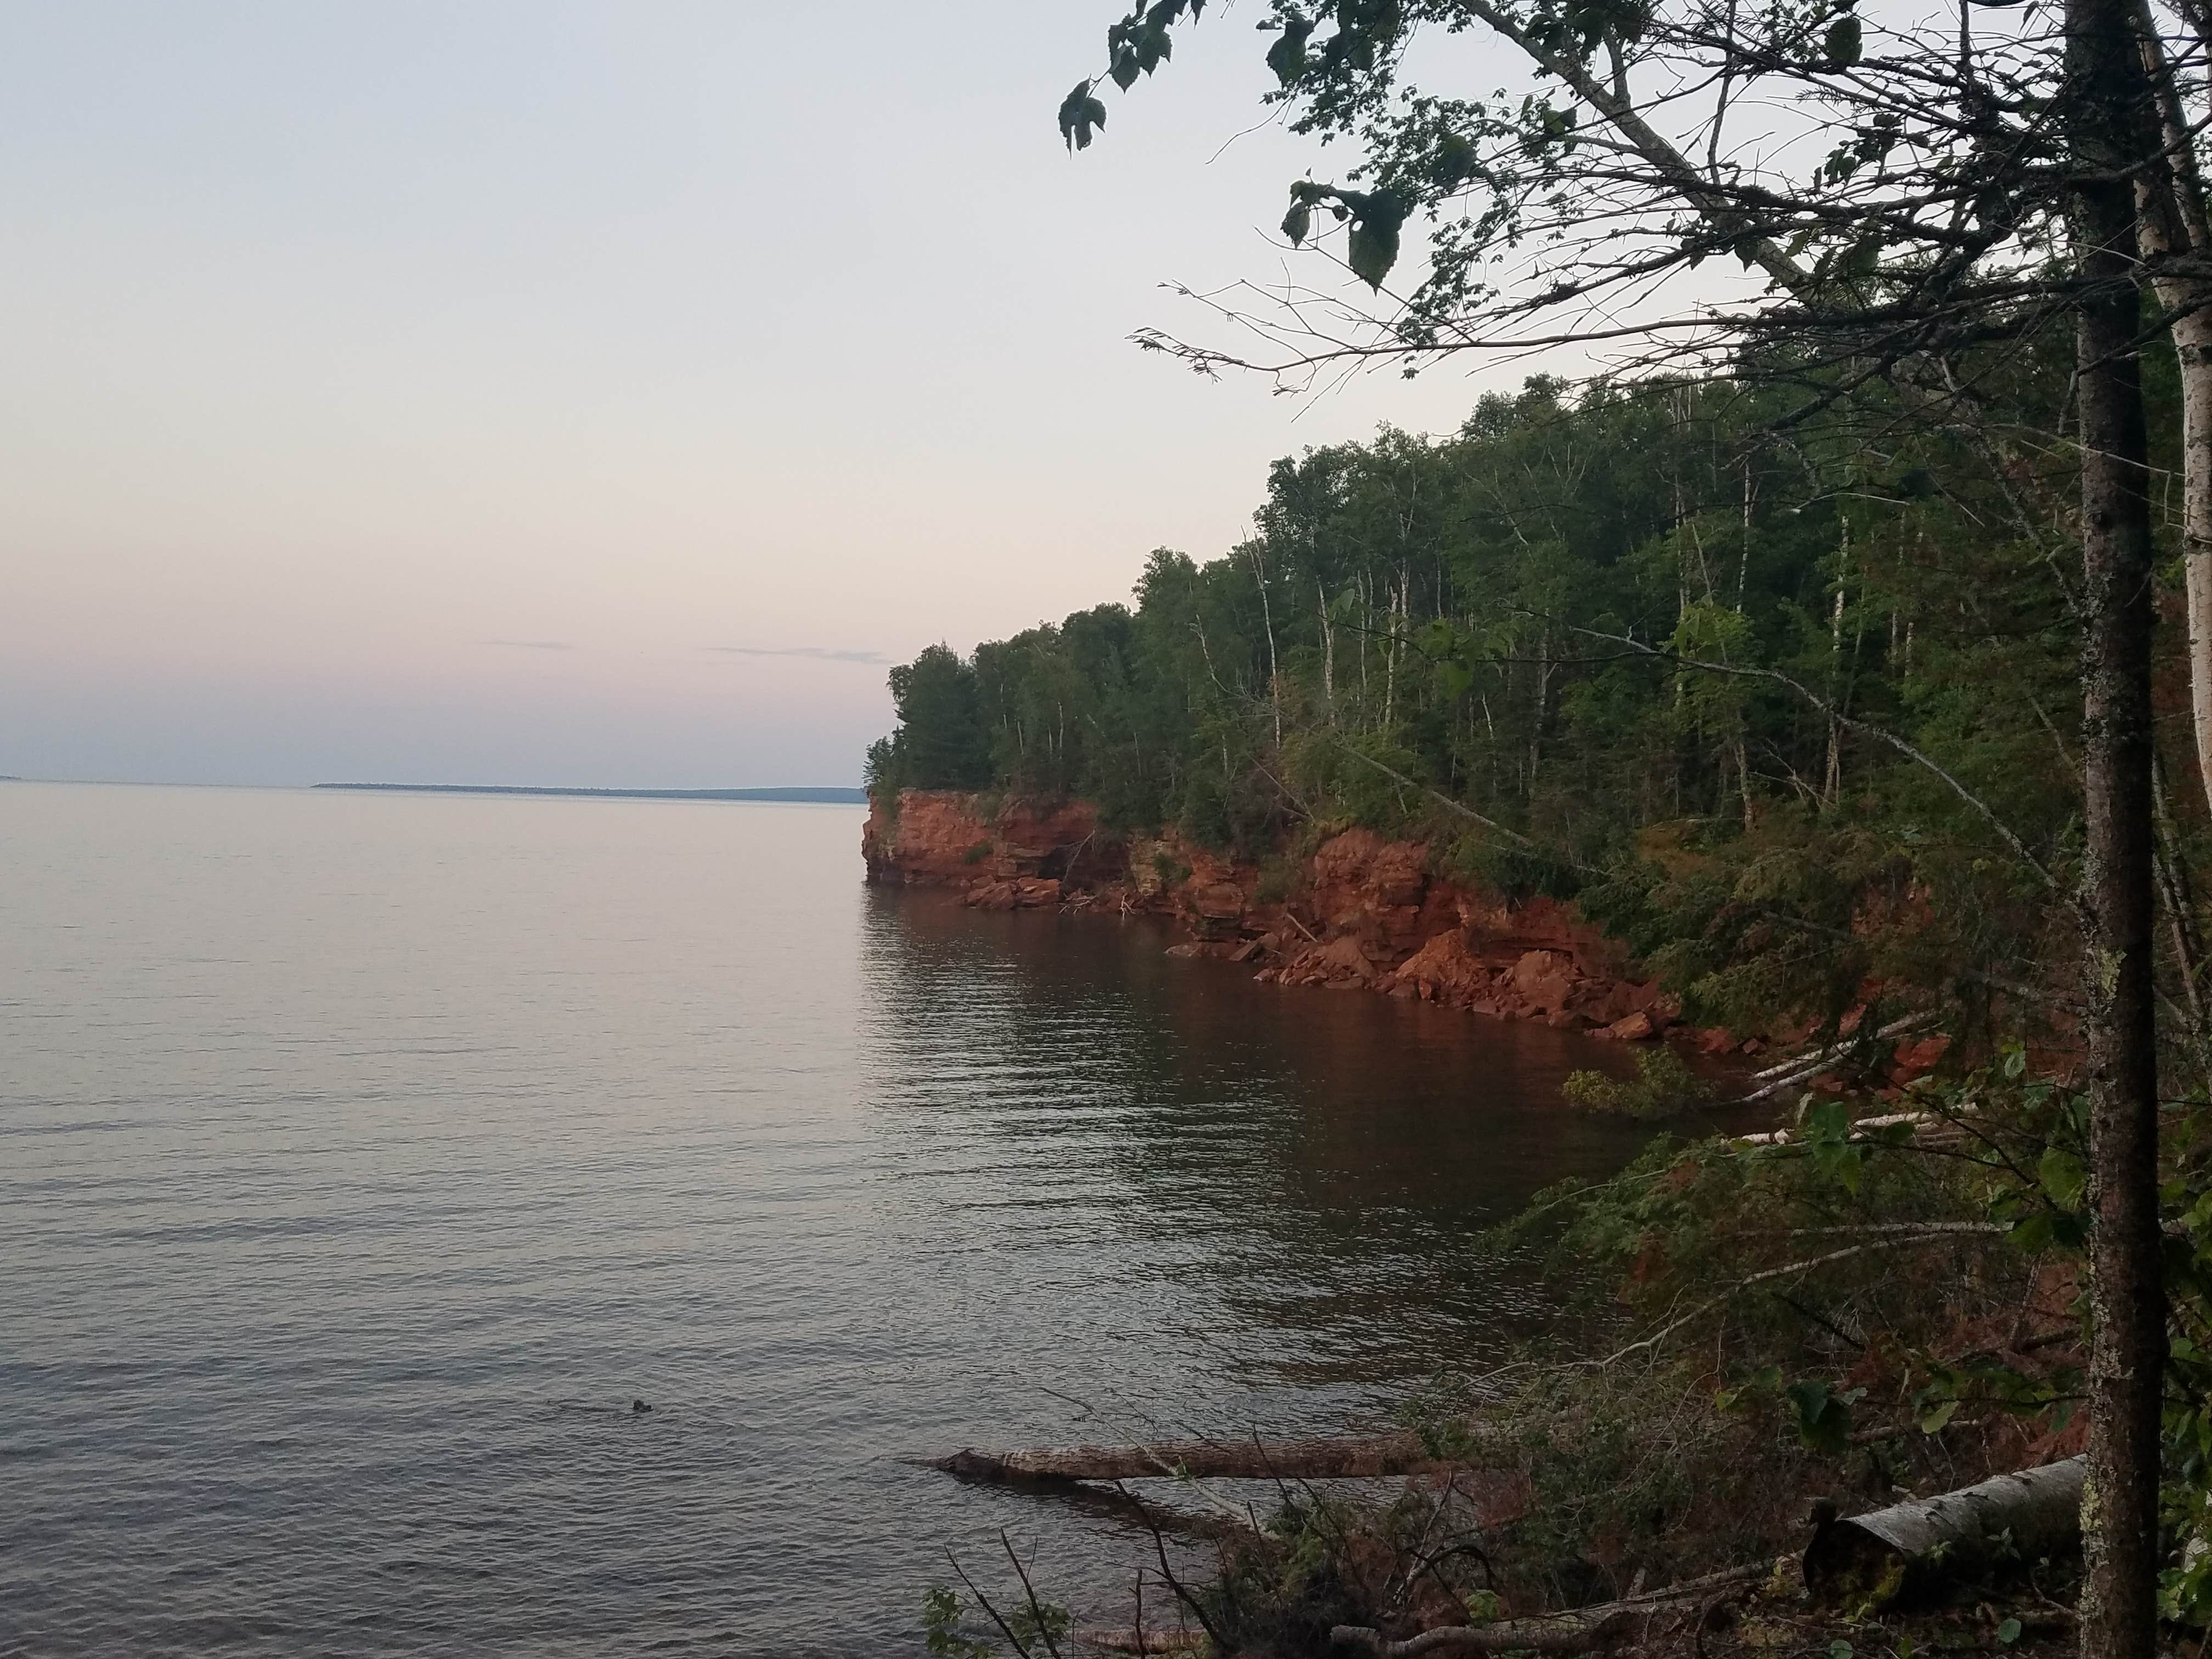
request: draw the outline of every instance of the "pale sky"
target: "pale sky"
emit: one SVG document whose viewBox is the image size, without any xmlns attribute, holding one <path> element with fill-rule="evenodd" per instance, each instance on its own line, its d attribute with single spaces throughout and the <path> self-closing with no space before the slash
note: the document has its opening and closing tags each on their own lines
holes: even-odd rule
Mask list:
<svg viewBox="0 0 2212 1659">
<path fill-rule="evenodd" d="M 1206 337 L 1206 319 L 1158 286 L 1268 276 L 1287 180 L 1327 157 L 1268 127 L 1222 145 L 1260 118 L 1258 8 L 1214 5 L 1157 79 L 1109 103 L 1104 140 L 1071 158 L 1053 126 L 1059 97 L 1097 63 L 1116 0 L 866 0 L 791 6 L 744 0 L 21 3 L 0 3 L 0 774 L 258 784 L 345 780 L 683 787 L 856 782 L 864 745 L 890 723 L 884 667 L 942 638 L 959 649 L 1127 592 L 1152 546 L 1216 556 L 1244 532 L 1272 457 L 1395 424 L 1447 431 L 1484 386 L 1516 383 L 1525 365 L 1370 378 L 1322 398 L 1281 398 L 1260 381 L 1207 382 L 1126 342 L 1146 323 Z M 1510 73 L 1486 44 L 1462 36 L 1462 84 L 1486 90 Z"/>
</svg>

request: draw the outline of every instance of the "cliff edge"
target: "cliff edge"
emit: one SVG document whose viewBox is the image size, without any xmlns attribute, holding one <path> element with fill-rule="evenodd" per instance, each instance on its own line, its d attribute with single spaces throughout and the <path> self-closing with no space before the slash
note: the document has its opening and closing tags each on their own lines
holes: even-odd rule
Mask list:
<svg viewBox="0 0 2212 1659">
<path fill-rule="evenodd" d="M 1330 834 L 1302 859 L 1260 864 L 1226 858 L 1175 835 L 1122 839 L 1102 832 L 1093 805 L 911 789 L 872 803 L 861 843 L 871 881 L 957 889 L 969 906 L 995 910 L 1048 908 L 1169 916 L 1190 935 L 1170 954 L 1216 957 L 1251 966 L 1262 982 L 1418 998 L 1499 1018 L 1541 1019 L 1549 1025 L 1620 1040 L 1650 1040 L 1675 1023 L 1680 1007 L 1571 906 L 1539 896 L 1517 902 L 1437 874 L 1427 843 L 1390 840 L 1362 827 Z M 1693 1034 L 1705 1052 L 1757 1051 L 1760 1044 L 1716 1028 Z"/>
</svg>

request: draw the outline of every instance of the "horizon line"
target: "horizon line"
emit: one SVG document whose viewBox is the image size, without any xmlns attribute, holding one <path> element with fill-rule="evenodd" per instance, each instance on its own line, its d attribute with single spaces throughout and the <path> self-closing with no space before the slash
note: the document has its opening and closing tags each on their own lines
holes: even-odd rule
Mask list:
<svg viewBox="0 0 2212 1659">
<path fill-rule="evenodd" d="M 313 789 L 376 793 L 419 793 L 657 799 L 780 801 L 791 804 L 865 804 L 868 799 L 866 790 L 859 786 L 793 785 L 697 789 L 607 787 L 586 786 L 511 786 L 473 784 L 335 781 L 310 784 Z"/>
</svg>

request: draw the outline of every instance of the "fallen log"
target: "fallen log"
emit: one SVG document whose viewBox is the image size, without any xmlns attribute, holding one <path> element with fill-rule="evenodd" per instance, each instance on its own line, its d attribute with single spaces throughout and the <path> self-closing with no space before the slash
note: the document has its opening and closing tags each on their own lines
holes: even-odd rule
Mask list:
<svg viewBox="0 0 2212 1659">
<path fill-rule="evenodd" d="M 1772 1563 L 1730 1569 L 1621 1600 L 1553 1614 L 1511 1620 L 1480 1626 L 1440 1626 L 1396 1642 L 1372 1628 L 1340 1625 L 1330 1632 L 1334 1644 L 1361 1649 L 1380 1659 L 1416 1659 L 1432 1652 L 1578 1655 L 1646 1638 L 1662 1618 L 1744 1591 L 1771 1575 Z"/>
<path fill-rule="evenodd" d="M 1936 1024 L 1938 1017 L 1930 1012 L 1908 1015 L 1880 1029 L 1870 1040 L 1851 1036 L 1817 1052 L 1801 1054 L 1753 1073 L 1751 1081 L 1760 1085 L 1741 1097 L 1744 1103 L 1766 1098 L 1787 1088 L 1807 1082 L 1850 1059 L 1863 1042 L 1881 1042 L 1918 1032 Z"/>
<path fill-rule="evenodd" d="M 1077 1645 L 1107 1652 L 1134 1654 L 1193 1653 L 1204 1647 L 1207 1639 L 1202 1632 L 1184 1631 L 1174 1628 L 1155 1629 L 1078 1627 L 1068 1632 L 1067 1639 Z"/>
<path fill-rule="evenodd" d="M 2086 1459 L 2078 1457 L 1996 1478 L 1938 1497 L 1899 1504 L 1853 1518 L 1821 1520 L 1802 1559 L 1805 1583 L 1817 1600 L 1879 1606 L 1924 1595 L 1996 1565 L 2001 1547 L 2024 1561 L 2070 1554 L 2079 1547 Z"/>
<path fill-rule="evenodd" d="M 969 1448 L 927 1462 L 927 1466 L 965 1480 L 1014 1484 L 1070 1481 L 1105 1481 L 1159 1477 L 1299 1480 L 1381 1477 L 1431 1473 L 1458 1467 L 1451 1460 L 1437 1458 L 1413 1433 L 1396 1433 L 1361 1437 L 1238 1442 L 1204 1440 L 1171 1441 L 1140 1445 L 1036 1448 L 994 1453 Z"/>
<path fill-rule="evenodd" d="M 1188 1540 L 1220 1540 L 1247 1535 L 1256 1524 L 1249 1509 L 1221 1501 L 1207 1510 L 1199 1511 L 1155 1501 L 1126 1487 L 1053 1480 L 1029 1479 L 1025 1483 L 1029 1492 L 1040 1501 L 1064 1504 L 1080 1513 L 1108 1522 Z"/>
</svg>

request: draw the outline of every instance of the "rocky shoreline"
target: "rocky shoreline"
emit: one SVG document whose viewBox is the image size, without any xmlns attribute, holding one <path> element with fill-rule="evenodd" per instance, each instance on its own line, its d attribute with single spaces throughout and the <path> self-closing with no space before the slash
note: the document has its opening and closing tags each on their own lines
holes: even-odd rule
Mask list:
<svg viewBox="0 0 2212 1659">
<path fill-rule="evenodd" d="M 861 847 L 872 882 L 958 890 L 965 904 L 988 911 L 1039 908 L 1166 916 L 1190 934 L 1169 953 L 1249 964 L 1259 981 L 1419 999 L 1499 1018 L 1529 1019 L 1607 1039 L 1642 1042 L 1668 1036 L 1707 1054 L 1757 1054 L 1784 1034 L 1682 1028 L 1679 1003 L 1638 971 L 1624 950 L 1566 905 L 1542 897 L 1514 902 L 1436 874 L 1426 843 L 1389 840 L 1362 827 L 1330 834 L 1301 860 L 1269 866 L 1223 857 L 1175 835 L 1122 840 L 1101 833 L 1095 808 L 1081 799 L 1050 802 L 912 789 L 872 803 Z"/>
</svg>

